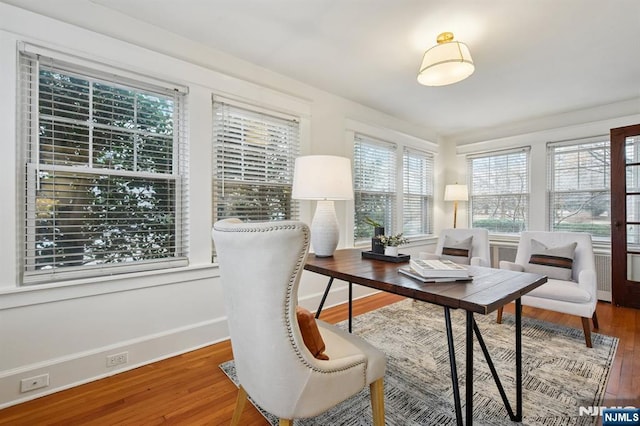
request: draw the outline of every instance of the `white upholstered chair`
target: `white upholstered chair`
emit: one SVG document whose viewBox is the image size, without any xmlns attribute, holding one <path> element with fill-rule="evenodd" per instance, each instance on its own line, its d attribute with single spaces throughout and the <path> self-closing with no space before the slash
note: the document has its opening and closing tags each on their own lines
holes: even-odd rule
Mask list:
<svg viewBox="0 0 640 426">
<path fill-rule="evenodd" d="M 329 356 L 329 360 L 316 359 L 305 345 L 296 316 L 298 286 L 308 250 L 310 235 L 309 228 L 303 222 L 291 221 L 260 223 L 243 223 L 236 219 L 226 219 L 214 224 L 212 232 L 219 264 L 236 372 L 240 385 L 232 425 L 238 424 L 248 394 L 260 407 L 278 417 L 281 425 L 291 425 L 294 418 L 312 417 L 320 414 L 359 392 L 366 385 L 370 386 L 374 425 L 384 425 L 384 403 L 383 382 L 386 366 L 386 356 L 362 339 L 317 319 L 318 328 L 326 346 L 325 354 Z"/>
<path fill-rule="evenodd" d="M 548 276 L 548 282 L 525 295 L 521 299 L 523 305 L 574 315 L 581 317 L 587 347 L 592 347 L 591 338 L 591 330 L 589 319 L 593 321 L 594 328 L 598 329 L 598 324 L 596 312 L 597 296 L 597 281 L 591 235 L 587 233 L 573 232 L 539 232 L 527 231 L 521 233 L 516 255 L 515 262 L 501 261 L 500 268 L 521 271 L 540 273 Z M 559 265 L 563 264 L 561 252 L 569 245 L 576 243 L 572 265 L 564 265 L 569 279 L 558 279 L 563 277 L 552 278 L 555 274 L 562 273 L 562 268 L 547 266 L 552 264 Z M 543 262 L 549 264 L 541 267 L 540 261 L 532 259 L 532 254 L 542 255 Z M 502 321 L 502 307 L 498 311 L 498 324 Z M 548 249 L 541 248 L 540 243 Z M 532 239 L 538 242 L 532 244 Z"/>
<path fill-rule="evenodd" d="M 457 263 L 463 263 L 478 266 L 491 267 L 490 255 L 489 238 L 488 230 L 481 228 L 472 228 L 468 229 L 460 228 L 454 228 L 452 229 L 444 229 L 439 236 L 435 253 L 419 252 L 419 258 L 424 259 L 437 259 L 446 258 L 452 260 Z M 470 256 L 464 256 L 459 250 L 465 250 L 463 242 L 471 237 Z M 453 242 L 458 244 L 446 244 Z"/>
</svg>

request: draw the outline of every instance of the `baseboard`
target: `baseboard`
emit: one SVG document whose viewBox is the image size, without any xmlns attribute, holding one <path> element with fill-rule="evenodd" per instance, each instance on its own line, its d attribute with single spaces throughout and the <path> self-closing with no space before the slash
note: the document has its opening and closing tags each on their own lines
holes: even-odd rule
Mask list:
<svg viewBox="0 0 640 426">
<path fill-rule="evenodd" d="M 98 348 L 89 352 L 78 353 L 40 363 L 28 365 L 12 370 L 0 371 L 0 409 L 21 403 L 126 371 L 228 339 L 228 329 L 225 316 L 211 320 L 181 328 L 175 329 L 106 347 Z M 348 284 L 336 279 L 322 309 L 346 303 L 348 299 Z M 49 374 L 49 386 L 26 392 L 20 392 L 21 380 L 38 376 Z M 300 298 L 300 304 L 315 312 L 323 296 L 324 287 L 322 291 L 308 294 Z M 127 363 L 107 368 L 107 356 L 127 352 Z M 353 285 L 353 301 L 379 292 L 362 286 Z"/>
<path fill-rule="evenodd" d="M 113 375 L 206 346 L 228 338 L 228 330 L 226 319 L 224 317 L 152 335 L 83 353 L 79 353 L 41 363 L 25 366 L 18 369 L 0 372 L 0 409 Z M 20 384 L 23 379 L 42 375 L 49 374 L 49 386 L 26 392 L 20 392 Z M 123 364 L 107 368 L 107 356 L 127 352 L 128 361 Z"/>
</svg>

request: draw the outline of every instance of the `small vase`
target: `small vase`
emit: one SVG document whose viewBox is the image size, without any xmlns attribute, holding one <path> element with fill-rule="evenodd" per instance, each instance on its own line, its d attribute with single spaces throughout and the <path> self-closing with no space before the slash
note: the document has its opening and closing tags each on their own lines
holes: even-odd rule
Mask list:
<svg viewBox="0 0 640 426">
<path fill-rule="evenodd" d="M 380 235 L 384 235 L 384 227 L 375 227 L 374 230 L 374 238 L 372 238 L 372 252 L 375 253 L 379 254 L 383 254 L 385 248 L 383 244 L 376 236 Z"/>
<path fill-rule="evenodd" d="M 387 246 L 386 248 L 385 246 L 384 254 L 387 256 L 392 256 L 397 257 L 398 255 L 398 248 L 397 246 L 391 247 L 393 246 Z"/>
<path fill-rule="evenodd" d="M 372 251 L 373 253 L 382 254 L 384 253 L 385 247 L 381 241 L 377 238 L 372 238 Z"/>
</svg>

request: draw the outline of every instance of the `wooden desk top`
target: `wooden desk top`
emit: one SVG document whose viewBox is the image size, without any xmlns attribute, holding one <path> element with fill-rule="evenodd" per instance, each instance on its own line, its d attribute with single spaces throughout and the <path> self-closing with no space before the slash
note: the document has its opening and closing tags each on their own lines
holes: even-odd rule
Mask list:
<svg viewBox="0 0 640 426">
<path fill-rule="evenodd" d="M 318 257 L 309 253 L 304 269 L 341 280 L 427 302 L 452 308 L 459 308 L 478 313 L 487 314 L 516 299 L 546 282 L 547 278 L 543 275 L 480 267 L 470 267 L 470 272 L 473 276 L 473 280 L 469 282 L 439 283 L 423 283 L 399 273 L 397 269 L 408 264 L 388 262 L 360 257 L 362 250 L 358 249 L 336 250 L 333 257 Z"/>
</svg>

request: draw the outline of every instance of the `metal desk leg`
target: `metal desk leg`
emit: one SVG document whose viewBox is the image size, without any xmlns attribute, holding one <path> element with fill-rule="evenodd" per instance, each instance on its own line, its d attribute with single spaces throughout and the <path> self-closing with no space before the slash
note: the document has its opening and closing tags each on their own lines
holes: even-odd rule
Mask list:
<svg viewBox="0 0 640 426">
<path fill-rule="evenodd" d="M 516 299 L 515 304 L 515 328 L 516 370 L 516 413 L 514 414 L 496 370 L 482 336 L 476 322 L 472 319 L 472 325 L 479 343 L 491 372 L 511 421 L 518 422 L 522 422 L 522 359 L 521 316 L 522 307 L 521 306 L 521 299 Z"/>
<path fill-rule="evenodd" d="M 473 337 L 473 326 L 475 323 L 472 311 L 467 311 L 466 328 L 466 396 L 465 400 L 466 404 L 466 425 L 471 426 L 473 422 L 473 344 L 474 346 Z"/>
<path fill-rule="evenodd" d="M 516 337 L 515 335 L 516 347 L 516 410 L 515 421 L 520 422 L 522 421 L 522 337 L 521 314 L 522 312 L 521 299 L 519 298 L 515 300 L 515 309 L 516 313 L 515 318 Z"/>
<path fill-rule="evenodd" d="M 331 277 L 326 288 L 324 293 L 317 311 L 315 316 L 316 320 L 320 315 L 329 292 L 333 282 L 334 279 L 335 278 Z"/>
<path fill-rule="evenodd" d="M 462 416 L 460 396 L 457 371 L 456 365 L 455 352 L 451 322 L 450 310 L 448 307 L 444 307 L 445 319 L 450 363 L 452 383 L 456 418 L 456 424 L 459 426 L 463 426 Z"/>
<path fill-rule="evenodd" d="M 348 330 L 351 334 L 352 330 L 352 297 L 353 291 L 352 286 L 353 288 L 352 282 L 349 282 L 348 293 Z M 315 315 L 316 320 L 320 316 L 325 302 L 335 277 L 331 277 L 328 283 L 320 303 Z"/>
<path fill-rule="evenodd" d="M 348 300 L 349 298 L 348 305 L 348 330 L 350 334 L 352 331 L 352 282 L 349 282 L 348 293 Z"/>
<path fill-rule="evenodd" d="M 511 420 L 515 422 L 516 417 L 513 413 L 512 409 L 505 392 L 496 370 L 489 353 L 485 343 L 475 320 L 474 319 L 473 325 L 476 335 L 478 341 L 491 372 L 506 409 Z"/>
</svg>

